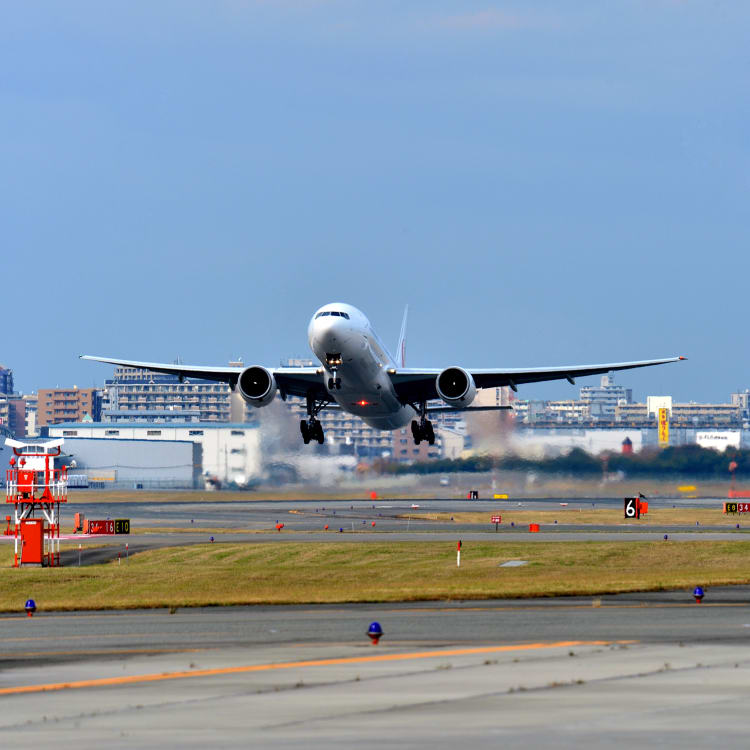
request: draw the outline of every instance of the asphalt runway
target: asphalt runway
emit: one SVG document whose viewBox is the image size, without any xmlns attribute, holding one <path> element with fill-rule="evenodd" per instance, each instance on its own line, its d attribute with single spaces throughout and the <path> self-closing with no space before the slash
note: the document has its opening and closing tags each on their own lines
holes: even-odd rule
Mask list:
<svg viewBox="0 0 750 750">
<path fill-rule="evenodd" d="M 51 744 L 81 748 L 186 747 L 420 747 L 453 748 L 460 743 L 474 747 L 747 746 L 745 704 L 750 688 L 750 586 L 710 590 L 700 606 L 686 592 L 526 601 L 437 602 L 413 604 L 252 607 L 93 613 L 46 613 L 1 617 L 2 653 L 0 664 L 0 738 L 4 747 L 27 747 Z M 376 619 L 386 632 L 378 647 L 369 644 L 364 631 Z"/>
<path fill-rule="evenodd" d="M 459 742 L 478 747 L 554 747 L 747 745 L 744 706 L 750 674 L 750 586 L 709 590 L 703 604 L 697 606 L 688 592 L 539 600 L 217 608 L 112 612 L 46 613 L 0 617 L 0 743 L 9 748 L 51 743 L 79 748 L 122 747 L 419 747 L 454 748 Z M 399 517 L 412 512 L 494 511 L 561 508 L 555 499 L 523 502 L 420 500 L 413 509 L 411 500 L 250 502 L 71 504 L 64 511 L 64 521 L 79 509 L 89 518 L 130 518 L 132 527 L 154 530 L 125 537 L 80 537 L 82 565 L 109 562 L 128 545 L 130 553 L 162 546 L 205 543 L 212 528 L 215 542 L 262 542 L 491 541 L 655 540 L 744 539 L 747 530 L 723 527 L 586 526 L 545 524 L 538 535 L 516 528 L 416 521 Z M 370 646 L 364 631 L 376 619 L 386 632 L 379 646 Z M 621 507 L 621 500 L 568 502 L 567 508 Z M 683 507 L 720 507 L 721 500 L 678 502 Z M 76 542 L 63 556 L 66 565 L 77 564 Z M 652 507 L 678 504 L 667 499 L 649 501 Z M 282 532 L 271 531 L 278 521 L 286 524 Z"/>
<path fill-rule="evenodd" d="M 311 501 L 307 500 L 223 502 L 214 495 L 207 501 L 149 503 L 141 493 L 133 493 L 140 499 L 135 502 L 69 504 L 63 508 L 63 529 L 70 528 L 74 512 L 82 512 L 90 519 L 129 518 L 134 533 L 146 528 L 148 532 L 115 537 L 65 534 L 63 546 L 82 544 L 81 565 L 98 564 L 125 554 L 126 543 L 131 554 L 150 548 L 205 543 L 213 539 L 215 543 L 230 542 L 272 543 L 312 541 L 316 542 L 457 541 L 511 542 L 582 541 L 661 541 L 665 534 L 673 541 L 696 540 L 744 539 L 750 530 L 742 515 L 737 518 L 737 528 L 724 526 L 656 526 L 635 522 L 617 526 L 575 525 L 575 509 L 622 508 L 622 500 L 612 499 L 571 501 L 553 498 L 521 501 L 441 499 L 354 501 Z M 530 534 L 528 528 L 502 523 L 496 531 L 490 520 L 493 513 L 515 510 L 560 510 L 559 523 L 543 523 L 539 534 Z M 407 514 L 431 512 L 452 513 L 469 510 L 487 513 L 486 527 L 471 524 L 403 518 Z M 722 498 L 697 500 L 660 498 L 649 500 L 650 507 L 714 508 L 720 520 Z M 78 564 L 78 551 L 74 548 L 63 552 L 63 565 Z M 0 543 L 12 543 L 12 538 L 0 537 Z M 285 524 L 281 532 L 274 531 L 277 523 Z"/>
</svg>

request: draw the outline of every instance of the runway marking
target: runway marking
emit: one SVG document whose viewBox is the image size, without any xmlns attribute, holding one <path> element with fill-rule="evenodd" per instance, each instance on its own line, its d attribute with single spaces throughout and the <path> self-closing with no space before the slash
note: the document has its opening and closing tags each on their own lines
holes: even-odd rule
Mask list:
<svg viewBox="0 0 750 750">
<path fill-rule="evenodd" d="M 20 686 L 0 689 L 0 695 L 7 695 L 45 692 L 92 687 L 113 686 L 169 680 L 290 669 L 295 668 L 398 661 L 468 655 L 520 651 L 525 651 L 583 646 L 600 646 L 632 644 L 638 642 L 631 640 L 603 641 L 580 641 L 576 640 L 547 643 L 533 643 L 406 653 L 336 658 L 230 667 L 104 678 L 60 683 L 54 683 Z"/>
</svg>

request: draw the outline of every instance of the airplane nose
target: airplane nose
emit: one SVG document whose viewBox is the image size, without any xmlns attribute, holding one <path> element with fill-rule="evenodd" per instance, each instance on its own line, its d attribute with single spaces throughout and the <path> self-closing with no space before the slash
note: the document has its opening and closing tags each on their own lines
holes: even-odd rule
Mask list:
<svg viewBox="0 0 750 750">
<path fill-rule="evenodd" d="M 316 344 L 327 351 L 338 351 L 341 345 L 348 337 L 348 332 L 347 327 L 342 319 L 331 316 L 326 316 L 315 320 L 314 337 Z"/>
</svg>

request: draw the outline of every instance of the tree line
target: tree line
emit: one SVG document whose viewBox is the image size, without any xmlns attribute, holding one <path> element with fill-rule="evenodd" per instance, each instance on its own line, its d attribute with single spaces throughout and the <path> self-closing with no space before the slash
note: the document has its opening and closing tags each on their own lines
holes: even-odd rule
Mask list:
<svg viewBox="0 0 750 750">
<path fill-rule="evenodd" d="M 611 472 L 621 471 L 628 476 L 680 476 L 730 478 L 729 463 L 736 462 L 736 475 L 750 474 L 750 450 L 728 448 L 724 453 L 694 445 L 661 448 L 645 449 L 636 454 L 603 453 L 596 457 L 577 448 L 564 455 L 535 459 L 513 455 L 501 456 L 480 455 L 459 459 L 439 459 L 406 465 L 393 462 L 380 462 L 376 469 L 383 473 L 396 474 L 427 474 L 460 472 L 477 473 L 495 470 L 524 471 L 563 475 L 588 476 L 601 475 L 604 471 Z"/>
</svg>

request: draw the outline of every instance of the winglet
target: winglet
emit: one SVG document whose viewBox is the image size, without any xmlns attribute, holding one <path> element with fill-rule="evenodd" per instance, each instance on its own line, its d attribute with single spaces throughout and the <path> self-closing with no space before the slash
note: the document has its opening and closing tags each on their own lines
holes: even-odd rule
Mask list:
<svg viewBox="0 0 750 750">
<path fill-rule="evenodd" d="M 406 339 L 408 311 L 408 303 L 405 308 L 397 349 L 398 365 L 403 368 L 405 365 Z"/>
</svg>

